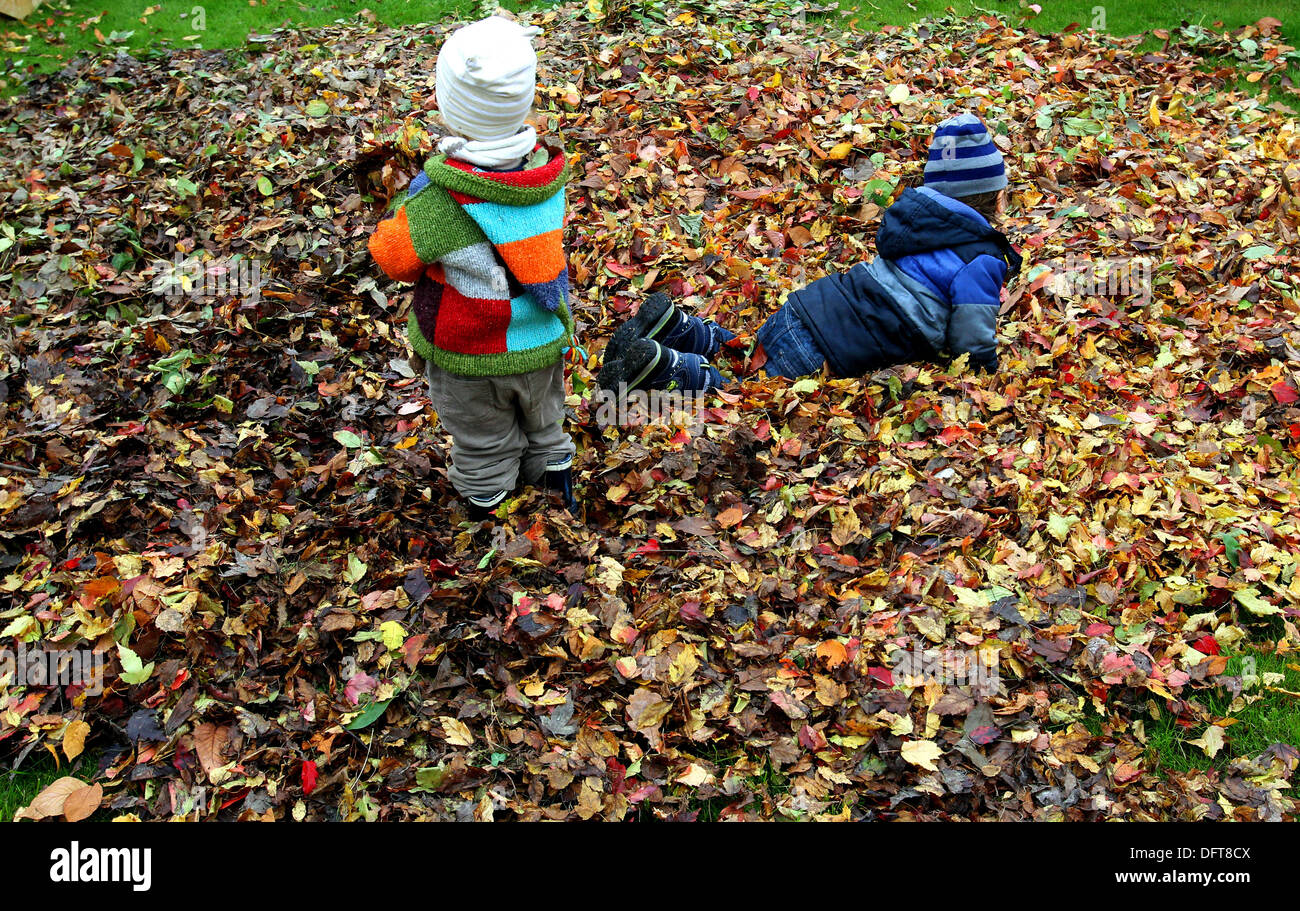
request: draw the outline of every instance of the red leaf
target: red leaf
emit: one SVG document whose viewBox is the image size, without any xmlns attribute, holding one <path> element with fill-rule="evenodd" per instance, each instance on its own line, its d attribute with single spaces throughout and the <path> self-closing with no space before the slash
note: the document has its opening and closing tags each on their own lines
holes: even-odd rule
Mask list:
<svg viewBox="0 0 1300 911">
<path fill-rule="evenodd" d="M 1270 387 L 1273 395 L 1278 402 L 1282 404 L 1290 404 L 1296 402 L 1300 397 L 1296 390 L 1283 380 L 1279 380 Z"/>
<path fill-rule="evenodd" d="M 315 788 L 318 778 L 318 772 L 317 765 L 314 761 L 308 760 L 304 760 L 302 764 L 301 775 L 303 790 L 304 795 L 309 795 Z"/>
<path fill-rule="evenodd" d="M 939 440 L 946 445 L 949 445 L 967 434 L 967 431 L 961 427 L 954 425 L 945 428 L 938 436 Z"/>
<path fill-rule="evenodd" d="M 974 729 L 970 734 L 970 739 L 977 744 L 982 745 L 986 745 L 997 739 L 999 729 L 995 726 L 987 725 Z"/>
<path fill-rule="evenodd" d="M 250 792 L 251 788 L 243 788 L 220 805 L 219 809 L 225 809 L 245 799 Z"/>
<path fill-rule="evenodd" d="M 637 270 L 633 267 L 624 265 L 612 259 L 606 261 L 605 266 L 612 272 L 625 278 L 632 278 L 637 274 Z"/>
<path fill-rule="evenodd" d="M 886 687 L 892 687 L 894 683 L 891 670 L 884 667 L 870 667 L 868 670 L 868 675 L 877 682 Z"/>
<path fill-rule="evenodd" d="M 806 724 L 799 730 L 798 739 L 801 745 L 807 750 L 816 751 L 825 749 L 827 745 L 827 740 L 821 731 L 817 730 Z"/>
<path fill-rule="evenodd" d="M 1196 650 L 1204 654 L 1216 656 L 1220 654 L 1220 646 L 1214 636 L 1210 635 L 1206 635 L 1194 643 Z"/>
<path fill-rule="evenodd" d="M 444 562 L 439 559 L 432 559 L 429 564 L 431 574 L 435 576 L 455 576 L 457 573 L 457 564 Z"/>
</svg>

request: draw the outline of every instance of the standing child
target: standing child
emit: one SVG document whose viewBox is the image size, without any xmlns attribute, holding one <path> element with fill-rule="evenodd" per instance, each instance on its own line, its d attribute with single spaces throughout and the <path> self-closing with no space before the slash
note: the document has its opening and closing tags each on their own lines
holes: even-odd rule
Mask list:
<svg viewBox="0 0 1300 911">
<path fill-rule="evenodd" d="M 972 366 L 993 371 L 997 365 L 996 323 L 1004 280 L 1019 270 L 1021 258 L 990 222 L 1005 211 L 1007 179 L 1003 157 L 980 118 L 967 112 L 939 124 L 930 149 L 922 188 L 905 190 L 885 214 L 876 241 L 878 257 L 840 274 L 828 275 L 793 293 L 757 332 L 755 354 L 767 374 L 796 377 L 820 372 L 827 365 L 834 376 L 853 377 L 899 363 L 967 353 Z M 719 386 L 722 377 L 707 361 L 731 335 L 713 324 L 678 311 L 665 296 L 648 297 L 636 315 L 613 336 L 598 380 L 604 388 L 705 390 Z"/>
<path fill-rule="evenodd" d="M 407 337 L 419 360 L 426 361 L 430 395 L 441 424 L 452 435 L 450 482 L 468 502 L 472 519 L 483 519 L 521 482 L 532 485 L 543 479 L 574 510 L 571 468 L 575 447 L 563 427 L 565 394 L 563 356 L 572 343 L 573 324 L 568 306 L 568 274 L 562 236 L 568 171 L 562 149 L 542 147 L 532 127 L 524 125 L 535 96 L 536 56 L 530 40 L 538 31 L 495 15 L 456 30 L 437 55 L 436 94 L 441 116 L 453 135 L 446 139 L 373 233 L 368 247 L 377 263 L 392 279 L 416 283 Z"/>
</svg>

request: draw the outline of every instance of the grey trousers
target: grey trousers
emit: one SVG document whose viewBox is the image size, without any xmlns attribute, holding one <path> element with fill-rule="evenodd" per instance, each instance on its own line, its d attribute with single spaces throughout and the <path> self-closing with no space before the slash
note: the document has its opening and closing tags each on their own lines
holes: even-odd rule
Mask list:
<svg viewBox="0 0 1300 911">
<path fill-rule="evenodd" d="M 428 361 L 426 369 L 431 399 L 440 423 L 452 436 L 450 479 L 457 492 L 466 497 L 488 498 L 514 488 L 519 481 L 531 485 L 540 480 L 548 465 L 566 467 L 571 463 L 576 447 L 564 428 L 564 361 L 555 364 L 529 373 L 505 376 L 474 377 L 451 374 Z"/>
</svg>

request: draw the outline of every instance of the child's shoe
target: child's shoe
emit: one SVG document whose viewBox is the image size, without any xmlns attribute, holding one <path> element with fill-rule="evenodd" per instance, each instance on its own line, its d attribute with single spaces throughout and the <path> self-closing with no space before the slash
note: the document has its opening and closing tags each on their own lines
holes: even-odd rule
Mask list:
<svg viewBox="0 0 1300 911">
<path fill-rule="evenodd" d="M 717 353 L 722 344 L 735 338 L 734 334 L 711 321 L 686 313 L 675 306 L 666 294 L 658 291 L 645 299 L 635 315 L 617 329 L 606 349 L 605 356 L 608 361 L 624 355 L 637 339 L 649 339 L 680 352 L 710 357 Z"/>
<path fill-rule="evenodd" d="M 563 501 L 564 507 L 573 513 L 577 514 L 577 504 L 574 494 L 572 472 L 572 457 L 561 463 L 547 464 L 545 474 L 545 485 L 548 490 L 557 493 Z"/>
<path fill-rule="evenodd" d="M 503 490 L 489 496 L 469 496 L 465 497 L 468 515 L 471 521 L 480 522 L 493 518 L 496 507 L 505 499 L 510 491 Z"/>
<path fill-rule="evenodd" d="M 637 389 L 691 391 L 709 392 L 722 386 L 721 373 L 697 353 L 677 351 L 647 338 L 633 340 L 621 357 L 606 360 L 597 378 L 598 384 L 603 388 L 623 394 Z"/>
</svg>

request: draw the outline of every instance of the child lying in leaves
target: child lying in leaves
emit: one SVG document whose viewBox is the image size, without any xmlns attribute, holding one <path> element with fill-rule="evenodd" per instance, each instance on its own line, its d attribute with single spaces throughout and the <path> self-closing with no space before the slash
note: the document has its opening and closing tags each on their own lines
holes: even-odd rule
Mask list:
<svg viewBox="0 0 1300 911">
<path fill-rule="evenodd" d="M 877 236 L 877 258 L 840 274 L 828 275 L 793 293 L 757 332 L 753 360 L 768 374 L 794 378 L 820 372 L 825 365 L 835 377 L 856 377 L 887 366 L 968 353 L 972 366 L 992 371 L 997 365 L 996 323 L 1004 280 L 1019 271 L 1021 258 L 989 221 L 1005 212 L 1007 179 L 1003 157 L 980 118 L 968 113 L 948 119 L 936 128 L 921 188 L 906 190 L 886 212 Z M 649 296 L 635 315 L 616 332 L 606 349 L 598 383 L 605 389 L 628 391 L 643 389 L 706 391 L 720 386 L 723 378 L 708 360 L 735 336 L 720 326 L 677 309 L 664 294 Z"/>
</svg>

